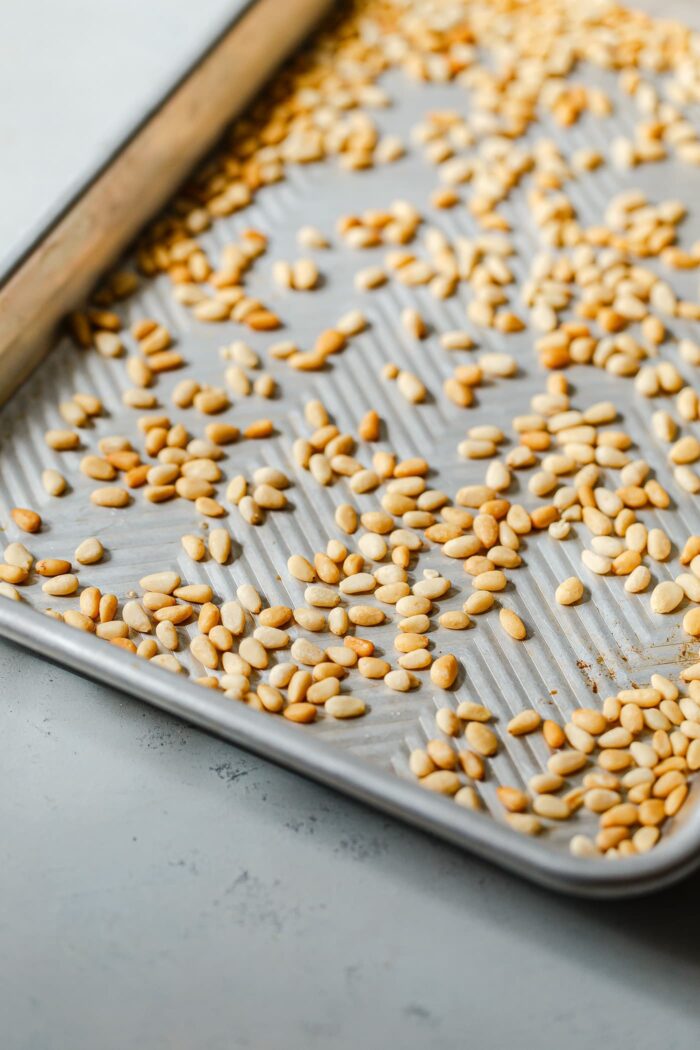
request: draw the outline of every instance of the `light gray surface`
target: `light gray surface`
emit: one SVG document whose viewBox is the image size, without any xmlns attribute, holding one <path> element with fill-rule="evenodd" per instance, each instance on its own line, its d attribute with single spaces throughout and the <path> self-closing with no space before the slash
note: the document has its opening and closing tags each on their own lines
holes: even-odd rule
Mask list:
<svg viewBox="0 0 700 1050">
<path fill-rule="evenodd" d="M 0 1003 L 6 1050 L 121 1050 L 128 1045 L 150 1050 L 343 1050 L 356 1047 L 533 1048 L 688 1050 L 697 1044 L 700 922 L 697 879 L 655 898 L 622 904 L 581 903 L 546 894 L 139 704 L 0 642 L 1 717 L 0 838 L 3 844 Z"/>
<path fill-rule="evenodd" d="M 657 898 L 625 904 L 589 904 L 555 898 L 149 709 L 0 642 L 0 843 L 0 1012 L 3 1050 L 121 1050 L 132 1045 L 147 1050 L 295 1050 L 395 1046 L 415 1048 L 606 1048 L 685 1050 L 697 1044 L 700 925 L 697 878 Z M 58 106 L 40 139 L 26 132 L 12 144 L 18 163 L 2 171 L 3 221 L 30 220 L 52 186 L 27 178 L 51 157 L 54 170 L 71 159 L 74 143 L 52 126 Z M 122 21 L 106 17 L 91 36 L 114 71 L 86 102 L 98 112 L 114 105 L 122 67 L 132 46 Z M 30 99 L 16 90 L 1 95 L 0 128 L 5 144 L 10 125 L 20 135 Z M 30 66 L 36 93 L 55 92 L 58 84 L 47 45 Z M 146 57 L 168 51 L 165 3 L 142 3 L 157 28 Z M 2 80 L 17 86 L 23 56 L 3 35 Z M 85 5 L 60 0 L 69 35 Z M 192 12 L 192 6 L 170 0 L 167 11 Z M 4 5 L 3 20 L 26 5 Z"/>
<path fill-rule="evenodd" d="M 0 4 L 0 137 L 4 164 L 0 179 L 3 203 L 0 209 L 0 264 L 26 236 L 44 220 L 54 204 L 76 188 L 110 148 L 131 129 L 135 117 L 151 105 L 243 4 L 242 0 L 138 0 L 27 0 Z"/>
</svg>

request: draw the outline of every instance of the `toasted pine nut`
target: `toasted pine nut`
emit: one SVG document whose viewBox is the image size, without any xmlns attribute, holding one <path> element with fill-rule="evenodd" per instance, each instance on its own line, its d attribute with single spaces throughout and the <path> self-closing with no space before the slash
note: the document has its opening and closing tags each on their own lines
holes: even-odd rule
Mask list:
<svg viewBox="0 0 700 1050">
<path fill-rule="evenodd" d="M 506 608 L 502 608 L 499 613 L 499 620 L 504 630 L 514 639 L 519 641 L 524 640 L 527 636 L 527 631 L 525 626 L 520 618 L 513 610 Z"/>
<path fill-rule="evenodd" d="M 70 573 L 71 569 L 71 562 L 64 559 L 51 558 L 49 559 L 41 559 L 36 562 L 35 566 L 35 570 L 39 575 L 51 577 L 60 575 Z"/>
<path fill-rule="evenodd" d="M 35 533 L 41 528 L 42 522 L 40 515 L 35 511 L 25 508 L 20 508 L 14 507 L 10 513 L 12 518 L 16 525 L 23 531 L 30 533 Z"/>
</svg>

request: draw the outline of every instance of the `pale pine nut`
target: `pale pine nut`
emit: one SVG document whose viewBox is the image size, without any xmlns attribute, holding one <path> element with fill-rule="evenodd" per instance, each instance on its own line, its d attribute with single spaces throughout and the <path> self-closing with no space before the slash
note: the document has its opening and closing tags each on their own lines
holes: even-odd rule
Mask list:
<svg viewBox="0 0 700 1050">
<path fill-rule="evenodd" d="M 442 689 L 451 689 L 457 677 L 459 670 L 459 665 L 455 657 L 451 654 L 445 654 L 434 661 L 431 667 L 430 672 L 431 681 L 437 686 Z"/>
<path fill-rule="evenodd" d="M 625 582 L 625 590 L 631 593 L 641 593 L 648 587 L 651 580 L 651 574 L 648 568 L 644 565 L 640 565 L 628 576 Z"/>
<path fill-rule="evenodd" d="M 653 612 L 661 614 L 667 614 L 675 610 L 683 599 L 684 593 L 681 587 L 676 583 L 672 581 L 663 581 L 654 588 L 650 597 L 650 606 Z"/>
<path fill-rule="evenodd" d="M 220 528 L 210 530 L 208 544 L 210 553 L 212 557 L 218 564 L 222 565 L 226 564 L 231 554 L 232 542 L 230 533 L 226 529 Z"/>
<path fill-rule="evenodd" d="M 207 547 L 202 537 L 190 534 L 186 534 L 181 537 L 181 542 L 183 547 L 189 556 L 195 561 L 202 561 L 206 555 Z"/>
<path fill-rule="evenodd" d="M 541 716 L 533 709 L 526 709 L 515 716 L 510 720 L 507 726 L 507 730 L 511 735 L 516 736 L 526 735 L 538 729 L 542 721 Z"/>
<path fill-rule="evenodd" d="M 145 591 L 154 591 L 162 594 L 171 595 L 181 583 L 181 579 L 177 573 L 169 571 L 163 571 L 150 574 L 143 577 L 139 580 L 139 586 Z"/>
<path fill-rule="evenodd" d="M 584 589 L 582 582 L 576 577 L 570 577 L 558 586 L 555 593 L 555 598 L 558 603 L 565 606 L 572 605 L 579 601 L 583 595 Z"/>
<path fill-rule="evenodd" d="M 438 770 L 428 774 L 418 781 L 420 786 L 428 790 L 442 794 L 449 795 L 455 795 L 462 786 L 458 775 L 452 771 L 446 770 Z"/>
<path fill-rule="evenodd" d="M 7 564 L 15 566 L 22 569 L 27 573 L 31 569 L 34 561 L 33 556 L 23 544 L 18 542 L 12 542 L 4 549 L 4 557 Z"/>
<path fill-rule="evenodd" d="M 77 591 L 78 585 L 78 577 L 71 573 L 65 573 L 48 579 L 42 586 L 44 593 L 54 596 L 68 596 L 73 594 Z"/>
<path fill-rule="evenodd" d="M 507 814 L 507 819 L 510 826 L 519 833 L 534 836 L 540 833 L 542 826 L 535 816 L 531 814 L 514 812 Z"/>
<path fill-rule="evenodd" d="M 486 757 L 490 757 L 494 755 L 498 749 L 498 739 L 493 731 L 483 723 L 474 721 L 467 722 L 465 733 L 466 738 L 470 746 L 480 755 Z"/>
<path fill-rule="evenodd" d="M 44 489 L 50 496 L 59 497 L 64 494 L 67 487 L 67 483 L 65 477 L 58 471 L 54 469 L 45 469 L 42 473 L 41 478 Z"/>
<path fill-rule="evenodd" d="M 107 508 L 122 508 L 127 506 L 132 501 L 128 491 L 117 486 L 109 486 L 96 489 L 91 493 L 90 499 L 94 505 Z"/>
<path fill-rule="evenodd" d="M 420 403 L 424 401 L 427 395 L 427 391 L 421 380 L 414 374 L 408 371 L 400 371 L 397 380 L 397 387 L 406 400 L 414 404 Z"/>
<path fill-rule="evenodd" d="M 148 615 L 142 607 L 137 601 L 133 600 L 124 604 L 122 611 L 122 617 L 125 623 L 132 629 L 143 633 L 149 633 L 152 629 L 152 624 Z"/>
<path fill-rule="evenodd" d="M 548 819 L 561 820 L 566 820 L 570 815 L 570 807 L 564 799 L 554 795 L 540 794 L 535 797 L 532 804 L 534 812 L 538 815 Z"/>
<path fill-rule="evenodd" d="M 418 683 L 414 675 L 409 671 L 405 669 L 396 669 L 388 672 L 384 677 L 384 683 L 391 689 L 395 691 L 404 692 L 408 691 L 415 687 Z"/>
</svg>

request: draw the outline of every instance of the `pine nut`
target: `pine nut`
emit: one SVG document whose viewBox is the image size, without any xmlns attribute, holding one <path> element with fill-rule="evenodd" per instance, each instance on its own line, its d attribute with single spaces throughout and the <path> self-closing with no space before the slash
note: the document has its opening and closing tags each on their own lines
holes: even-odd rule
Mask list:
<svg viewBox="0 0 700 1050">
<path fill-rule="evenodd" d="M 376 626 L 384 622 L 386 617 L 383 611 L 372 606 L 366 605 L 356 605 L 348 608 L 348 615 L 350 622 L 358 626 Z"/>
<path fill-rule="evenodd" d="M 286 632 L 271 626 L 258 626 L 254 632 L 254 638 L 258 640 L 266 649 L 271 650 L 286 648 L 289 644 L 289 636 Z"/>
<path fill-rule="evenodd" d="M 285 626 L 292 618 L 292 611 L 289 607 L 281 605 L 272 606 L 262 610 L 259 615 L 259 623 L 261 626 L 277 628 Z"/>
<path fill-rule="evenodd" d="M 192 640 L 190 644 L 190 650 L 194 658 L 201 663 L 207 668 L 212 669 L 218 668 L 219 664 L 219 656 L 218 652 L 210 640 L 204 635 L 197 635 Z"/>
<path fill-rule="evenodd" d="M 312 704 L 304 702 L 290 703 L 282 712 L 284 717 L 293 722 L 307 724 L 315 720 L 316 716 L 316 707 Z"/>
<path fill-rule="evenodd" d="M 49 578 L 42 586 L 42 590 L 47 594 L 54 596 L 66 596 L 76 593 L 78 586 L 78 579 L 73 573 L 65 573 Z"/>
<path fill-rule="evenodd" d="M 384 678 L 389 673 L 391 669 L 390 665 L 384 660 L 371 656 L 359 657 L 358 664 L 358 670 L 363 677 L 374 679 Z"/>
<path fill-rule="evenodd" d="M 442 794 L 449 795 L 455 795 L 462 786 L 459 778 L 457 774 L 448 770 L 438 770 L 428 774 L 419 781 L 420 786 L 428 790 Z"/>
<path fill-rule="evenodd" d="M 336 719 L 346 719 L 359 717 L 365 714 L 366 706 L 363 700 L 357 697 L 348 695 L 335 695 L 326 701 L 324 709 L 327 714 Z"/>
<path fill-rule="evenodd" d="M 587 756 L 584 754 L 575 750 L 569 751 L 561 751 L 550 756 L 547 762 L 547 767 L 550 773 L 563 777 L 569 776 L 583 768 L 587 763 Z"/>
<path fill-rule="evenodd" d="M 42 472 L 41 478 L 43 487 L 50 496 L 59 497 L 64 494 L 67 487 L 67 482 L 63 475 L 55 469 L 47 469 Z"/>
<path fill-rule="evenodd" d="M 303 628 L 308 631 L 315 632 L 321 632 L 326 630 L 328 626 L 328 622 L 324 613 L 317 609 L 313 608 L 300 607 L 293 610 L 293 616 L 296 622 Z"/>
<path fill-rule="evenodd" d="M 532 804 L 534 812 L 539 816 L 555 820 L 565 820 L 569 818 L 570 814 L 570 808 L 568 804 L 564 799 L 554 795 L 544 794 L 536 795 Z"/>
<path fill-rule="evenodd" d="M 105 623 L 111 621 L 115 617 L 118 607 L 118 600 L 115 594 L 107 593 L 101 596 L 99 602 L 99 616 L 100 622 Z"/>
<path fill-rule="evenodd" d="M 16 542 L 10 544 L 5 548 L 4 555 L 7 564 L 23 569 L 27 573 L 31 570 L 34 560 L 32 555 L 22 543 Z"/>
<path fill-rule="evenodd" d="M 26 508 L 13 508 L 10 513 L 13 520 L 18 527 L 23 531 L 30 533 L 36 533 L 41 527 L 42 523 L 41 518 L 37 512 Z"/>
<path fill-rule="evenodd" d="M 174 624 L 181 624 L 189 620 L 192 614 L 192 607 L 187 604 L 164 606 L 154 611 L 154 618 L 157 622 L 168 621 Z"/>
<path fill-rule="evenodd" d="M 511 719 L 507 725 L 507 729 L 510 734 L 514 736 L 519 736 L 528 734 L 538 729 L 541 724 L 542 719 L 538 712 L 533 709 L 525 709 Z"/>
<path fill-rule="evenodd" d="M 292 658 L 295 662 L 309 666 L 313 666 L 323 662 L 325 655 L 323 649 L 304 638 L 297 638 L 292 645 L 291 650 L 291 654 Z"/>
<path fill-rule="evenodd" d="M 458 717 L 465 721 L 470 721 L 487 722 L 493 717 L 492 713 L 488 708 L 483 705 L 468 701 L 462 701 L 458 706 L 457 711 Z"/>
<path fill-rule="evenodd" d="M 423 383 L 415 374 L 408 371 L 403 370 L 399 372 L 397 379 L 397 386 L 400 392 L 407 401 L 414 404 L 422 403 L 427 398 L 427 391 Z"/>
<path fill-rule="evenodd" d="M 575 604 L 582 598 L 584 591 L 583 583 L 576 577 L 570 577 L 561 583 L 557 588 L 555 594 L 555 598 L 558 603 L 566 606 Z"/>
<path fill-rule="evenodd" d="M 548 793 L 552 793 L 561 789 L 564 784 L 563 778 L 551 773 L 543 773 L 535 775 L 531 778 L 528 785 L 532 791 L 539 794 Z"/>
<path fill-rule="evenodd" d="M 233 635 L 227 628 L 220 624 L 217 624 L 209 629 L 209 639 L 216 649 L 220 652 L 230 652 L 233 646 Z"/>
<path fill-rule="evenodd" d="M 463 630 L 467 628 L 472 624 L 469 616 L 466 612 L 456 610 L 441 614 L 438 621 L 441 627 L 451 630 Z"/>
<path fill-rule="evenodd" d="M 442 689 L 451 689 L 457 677 L 459 670 L 459 665 L 455 657 L 451 654 L 445 654 L 434 661 L 431 667 L 430 672 L 431 681 L 437 686 Z"/>
<path fill-rule="evenodd" d="M 583 801 L 586 808 L 595 813 L 602 813 L 617 805 L 621 801 L 621 797 L 618 792 L 611 789 L 601 788 L 591 788 L 585 793 Z"/>
<path fill-rule="evenodd" d="M 473 721 L 469 721 L 466 726 L 465 733 L 466 738 L 470 746 L 480 755 L 486 757 L 490 757 L 494 755 L 498 749 L 498 740 L 494 732 L 487 726 L 480 722 Z"/>
<path fill-rule="evenodd" d="M 525 626 L 519 616 L 513 610 L 503 607 L 499 613 L 499 621 L 505 632 L 512 638 L 519 641 L 524 640 L 527 636 L 527 631 Z"/>
<path fill-rule="evenodd" d="M 71 430 L 50 430 L 45 433 L 45 441 L 49 448 L 59 451 L 68 451 L 78 448 L 80 444 L 80 436 Z"/>
<path fill-rule="evenodd" d="M 26 570 L 17 566 L 13 566 L 0 563 L 0 580 L 10 584 L 21 584 L 26 581 L 28 574 Z M 48 572 L 44 575 L 50 575 Z M 70 568 L 70 563 L 67 567 Z"/>
<path fill-rule="evenodd" d="M 631 593 L 641 593 L 648 587 L 651 580 L 651 575 L 649 570 L 645 565 L 640 565 L 628 576 L 625 585 L 625 590 Z"/>
<path fill-rule="evenodd" d="M 242 584 L 237 588 L 236 595 L 239 603 L 244 609 L 254 615 L 256 615 L 262 610 L 262 600 L 256 589 L 250 584 Z"/>
<path fill-rule="evenodd" d="M 314 682 L 308 686 L 306 693 L 306 699 L 310 702 L 316 704 L 324 704 L 329 699 L 337 695 L 340 691 L 340 682 L 335 676 L 330 676 Z"/>
<path fill-rule="evenodd" d="M 409 767 L 414 775 L 420 778 L 426 776 L 435 770 L 435 764 L 425 750 L 421 749 L 414 749 L 409 756 Z"/>
<path fill-rule="evenodd" d="M 92 619 L 84 613 L 68 609 L 63 615 L 64 622 L 70 626 L 89 633 L 96 633 L 96 626 Z"/>
<path fill-rule="evenodd" d="M 540 823 L 535 816 L 531 814 L 514 812 L 507 815 L 507 819 L 510 826 L 516 831 L 522 834 L 533 836 L 539 834 L 542 829 Z"/>
<path fill-rule="evenodd" d="M 90 498 L 93 504 L 97 506 L 109 508 L 122 508 L 126 506 L 131 502 L 131 498 L 126 490 L 115 486 L 95 489 L 91 494 Z"/>
<path fill-rule="evenodd" d="M 403 669 L 396 669 L 388 672 L 384 677 L 384 683 L 391 689 L 395 691 L 404 692 L 408 691 L 413 688 L 418 684 L 418 680 L 409 670 Z"/>
<path fill-rule="evenodd" d="M 677 583 L 667 580 L 657 585 L 652 592 L 650 599 L 650 606 L 653 612 L 660 614 L 667 614 L 676 609 L 684 597 L 684 593 L 681 587 Z"/>
<path fill-rule="evenodd" d="M 40 559 L 35 564 L 35 571 L 42 576 L 57 576 L 63 574 L 70 573 L 71 567 L 71 563 L 64 559 L 49 558 L 51 559 Z M 13 583 L 18 581 L 9 581 Z"/>
<path fill-rule="evenodd" d="M 599 575 L 606 575 L 612 570 L 612 563 L 611 559 L 603 555 L 597 554 L 593 551 L 587 550 L 583 550 L 581 554 L 581 559 L 584 565 L 592 572 Z"/>
<path fill-rule="evenodd" d="M 264 669 L 268 666 L 269 660 L 267 651 L 260 641 L 253 637 L 246 637 L 240 642 L 238 652 L 240 657 L 256 669 Z"/>
</svg>

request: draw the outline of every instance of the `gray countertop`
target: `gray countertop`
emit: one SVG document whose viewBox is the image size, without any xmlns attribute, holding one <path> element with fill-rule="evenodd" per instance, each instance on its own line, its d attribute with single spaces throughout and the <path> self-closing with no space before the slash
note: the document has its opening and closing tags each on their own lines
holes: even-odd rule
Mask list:
<svg viewBox="0 0 700 1050">
<path fill-rule="evenodd" d="M 128 699 L 0 641 L 0 843 L 0 1013 L 5 1050 L 233 1050 L 342 1050 L 356 1047 L 561 1049 L 688 1050 L 698 1044 L 700 963 L 700 876 L 652 899 L 612 904 L 571 901 L 537 890 L 427 837 Z M 183 59 L 206 18 L 220 19 L 224 0 L 133 2 L 99 6 L 63 0 L 51 6 L 53 22 L 31 27 L 33 4 L 7 5 L 0 17 L 2 48 L 0 131 L 15 160 L 0 175 L 6 207 L 0 225 L 4 250 L 38 215 L 37 207 L 64 190 L 121 120 L 169 74 L 163 63 Z M 34 39 L 31 66 L 13 40 Z M 65 105 L 76 119 L 56 124 Z"/>
</svg>

